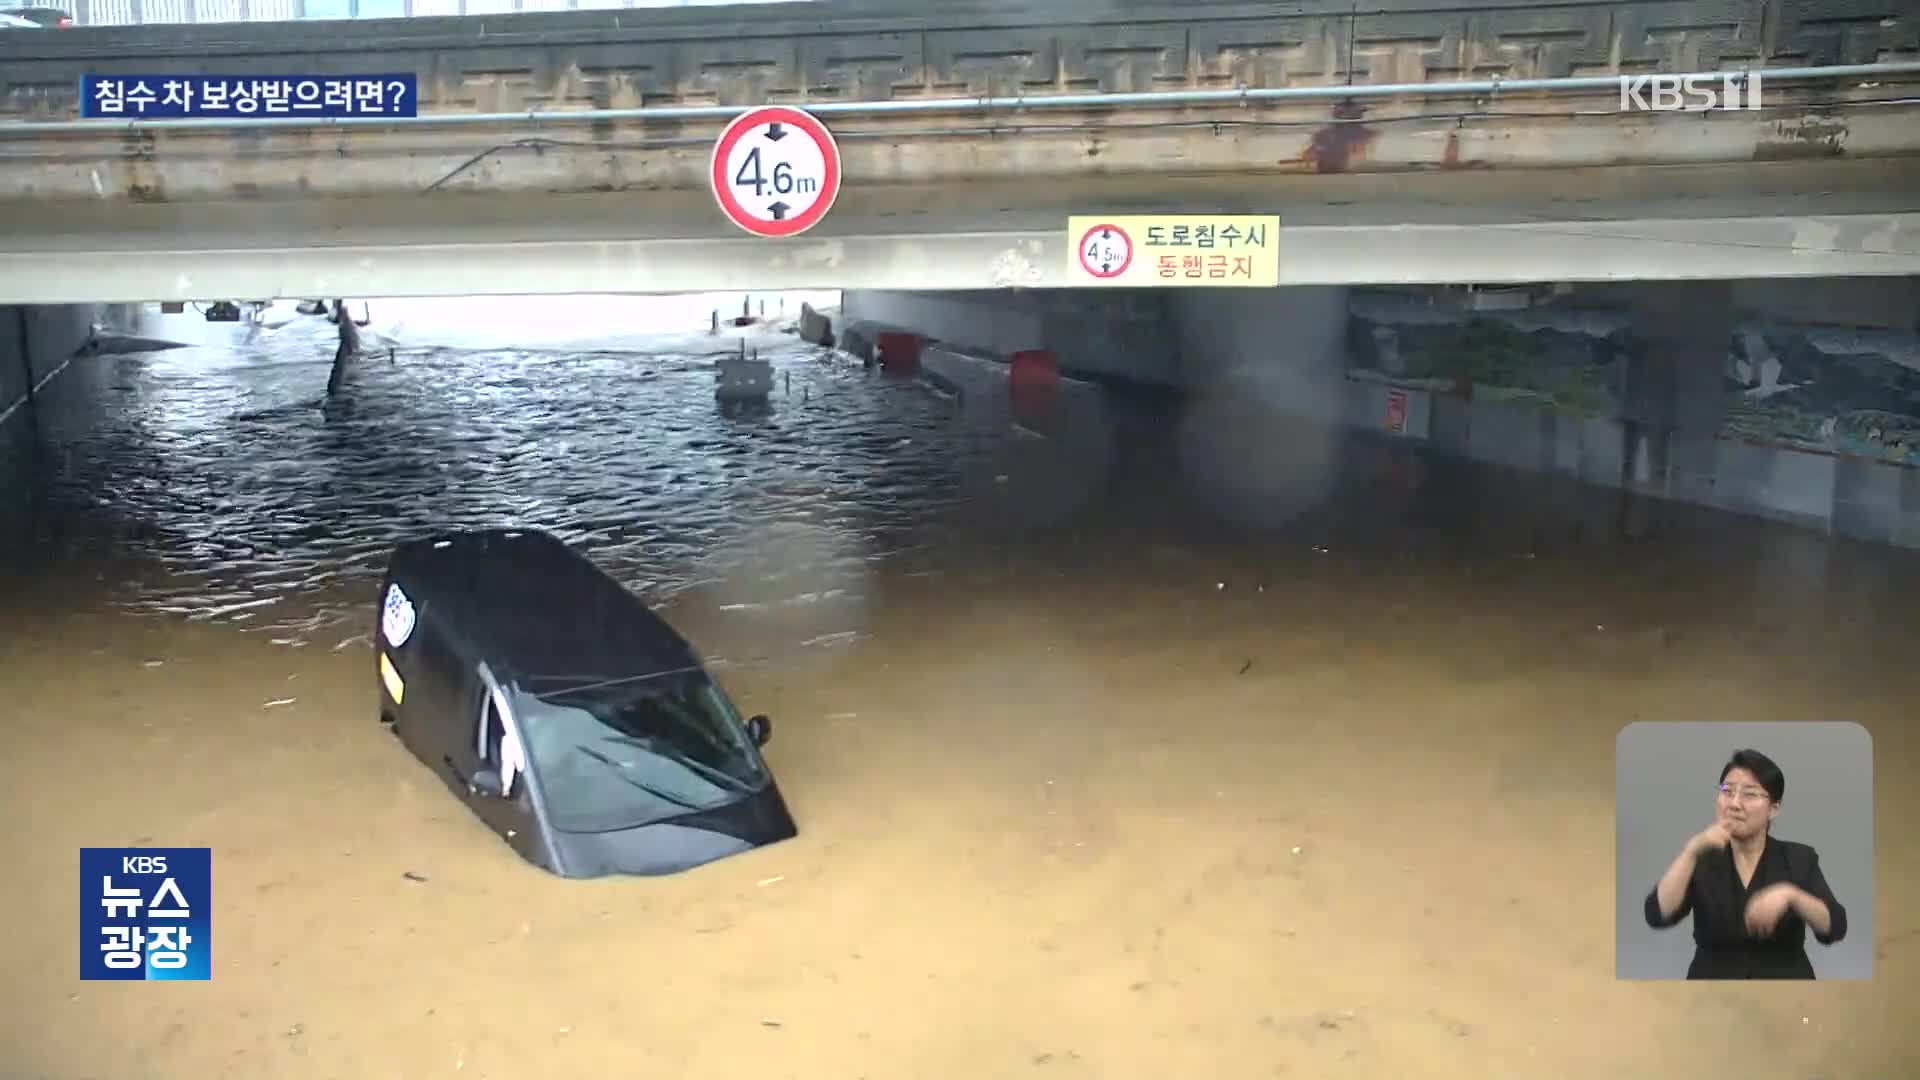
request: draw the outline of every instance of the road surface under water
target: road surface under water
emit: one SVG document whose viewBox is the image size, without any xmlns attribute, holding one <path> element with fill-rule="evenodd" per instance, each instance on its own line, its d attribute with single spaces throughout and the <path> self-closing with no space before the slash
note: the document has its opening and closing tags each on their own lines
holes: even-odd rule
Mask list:
<svg viewBox="0 0 1920 1080">
<path fill-rule="evenodd" d="M 1594 493 L 1415 459 L 1277 421 L 1237 394 L 1171 411 L 1073 390 L 1041 432 L 1010 429 L 988 377 L 955 401 L 774 334 L 756 338 L 780 373 L 768 410 L 726 415 L 713 402 L 709 352 L 732 347 L 698 332 L 531 344 L 508 328 L 449 333 L 375 320 L 368 342 L 395 354 L 365 363 L 333 406 L 316 407 L 332 350 L 331 328 L 304 322 L 236 343 L 77 362 L 48 397 L 37 495 L 12 523 L 0 679 L 11 691 L 0 741 L 13 839 L 0 1071 L 10 1076 L 493 1077 L 620 1075 L 972 1078 L 983 1076 L 1598 1077 L 1728 1074 L 1825 1078 L 1906 1076 L 1920 1045 L 1894 988 L 1920 975 L 1916 788 L 1914 556 L 1715 515 L 1635 511 Z M 802 826 L 798 839 L 667 878 L 561 882 L 521 863 L 380 728 L 369 634 L 385 550 L 417 530 L 495 522 L 555 529 L 660 608 L 714 660 L 742 708 L 774 716 L 769 758 Z M 1635 719 L 1858 720 L 1876 736 L 1875 980 L 1775 987 L 1626 983 L 1614 980 L 1613 740 Z M 77 847 L 139 844 L 215 848 L 214 980 L 203 984 L 79 983 L 75 971 Z"/>
</svg>

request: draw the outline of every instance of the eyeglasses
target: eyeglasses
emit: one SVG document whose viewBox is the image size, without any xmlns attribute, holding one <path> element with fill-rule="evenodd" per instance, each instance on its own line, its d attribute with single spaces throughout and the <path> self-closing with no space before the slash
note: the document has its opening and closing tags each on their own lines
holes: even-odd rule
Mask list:
<svg viewBox="0 0 1920 1080">
<path fill-rule="evenodd" d="M 1769 797 L 1768 793 L 1763 789 L 1755 787 L 1735 788 L 1730 785 L 1723 784 L 1718 786 L 1717 790 L 1720 795 L 1732 797 L 1739 801 L 1750 802 L 1765 800 Z"/>
</svg>

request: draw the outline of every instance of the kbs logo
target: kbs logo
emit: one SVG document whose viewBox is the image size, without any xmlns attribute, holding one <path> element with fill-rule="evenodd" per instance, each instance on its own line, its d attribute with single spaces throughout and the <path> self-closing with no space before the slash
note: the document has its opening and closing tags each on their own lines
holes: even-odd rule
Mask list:
<svg viewBox="0 0 1920 1080">
<path fill-rule="evenodd" d="M 136 980 L 157 981 L 208 980 L 211 975 L 211 861 L 209 848 L 81 848 L 80 853 L 80 977 L 84 980 Z"/>
<path fill-rule="evenodd" d="M 1731 72 L 1718 76 L 1640 75 L 1619 77 L 1619 110 L 1624 111 L 1711 111 L 1715 109 L 1758 109 L 1762 106 L 1761 95 L 1762 79 L 1758 73 Z"/>
</svg>

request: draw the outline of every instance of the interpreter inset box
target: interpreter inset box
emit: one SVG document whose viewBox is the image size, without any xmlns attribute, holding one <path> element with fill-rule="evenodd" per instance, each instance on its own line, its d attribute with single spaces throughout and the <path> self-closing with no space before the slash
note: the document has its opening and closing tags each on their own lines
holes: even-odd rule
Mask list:
<svg viewBox="0 0 1920 1080">
<path fill-rule="evenodd" d="M 1618 736 L 1616 754 L 1616 975 L 1625 979 L 1867 979 L 1872 971 L 1872 738 L 1861 725 L 1845 722 L 1642 722 L 1629 725 Z"/>
</svg>

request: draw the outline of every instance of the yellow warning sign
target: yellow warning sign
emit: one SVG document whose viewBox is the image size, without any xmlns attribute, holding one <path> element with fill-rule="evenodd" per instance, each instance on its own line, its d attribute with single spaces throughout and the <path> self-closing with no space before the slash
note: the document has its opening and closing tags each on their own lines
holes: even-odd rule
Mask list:
<svg viewBox="0 0 1920 1080">
<path fill-rule="evenodd" d="M 1077 215 L 1069 217 L 1068 283 L 1077 286 L 1161 287 L 1176 286 L 1225 287 L 1273 287 L 1279 284 L 1279 217 L 1270 215 L 1194 215 Z"/>
</svg>

